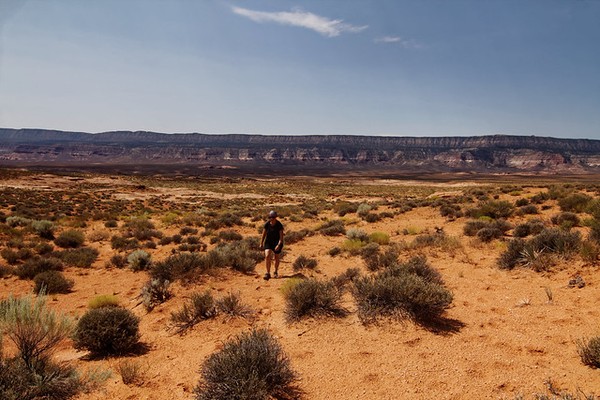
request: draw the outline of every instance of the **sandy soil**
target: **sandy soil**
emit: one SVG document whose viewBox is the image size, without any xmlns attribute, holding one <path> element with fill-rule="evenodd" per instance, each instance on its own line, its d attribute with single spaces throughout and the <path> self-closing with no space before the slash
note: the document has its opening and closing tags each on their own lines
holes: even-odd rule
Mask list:
<svg viewBox="0 0 600 400">
<path fill-rule="evenodd" d="M 384 321 L 375 325 L 364 326 L 359 322 L 351 295 L 346 295 L 344 305 L 352 312 L 345 318 L 310 319 L 291 324 L 286 323 L 284 314 L 285 304 L 279 289 L 293 273 L 292 262 L 300 254 L 318 258 L 318 270 L 304 273 L 320 279 L 332 277 L 351 267 L 365 268 L 361 258 L 346 256 L 330 257 L 327 250 L 343 242 L 344 237 L 313 236 L 287 247 L 288 253 L 282 263 L 279 279 L 263 280 L 264 267 L 259 263 L 256 275 L 250 276 L 228 270 L 184 286 L 180 282 L 173 285 L 174 297 L 148 313 L 139 303 L 140 289 L 148 278 L 146 273 L 105 267 L 112 253 L 109 240 L 88 244 L 102 253 L 91 269 L 67 268 L 65 275 L 76 282 L 71 294 L 50 296 L 50 305 L 73 316 L 80 316 L 85 312 L 89 300 L 99 294 L 116 294 L 125 306 L 141 317 L 142 340 L 150 348 L 146 354 L 128 358 L 143 365 L 143 382 L 126 386 L 116 371 L 100 391 L 79 396 L 80 400 L 116 399 L 192 399 L 202 362 L 232 337 L 255 326 L 268 328 L 279 340 L 301 378 L 300 384 L 308 399 L 514 399 L 518 394 L 528 398 L 545 390 L 544 381 L 551 380 L 559 387 L 575 392 L 577 388 L 600 395 L 600 372 L 582 364 L 577 352 L 576 340 L 600 334 L 600 278 L 597 265 L 587 265 L 577 260 L 561 261 L 553 272 L 539 273 L 524 269 L 504 272 L 494 265 L 502 246 L 499 242 L 481 243 L 462 234 L 465 218 L 447 222 L 435 208 L 418 208 L 407 213 L 372 224 L 361 221 L 352 226 L 369 232 L 380 231 L 389 233 L 393 242 L 412 241 L 414 236 L 401 234 L 404 228 L 414 227 L 431 232 L 438 226 L 461 242 L 454 250 L 425 249 L 429 262 L 440 271 L 447 286 L 454 294 L 453 304 L 446 314 L 448 329 L 436 332 L 407 321 Z M 170 313 L 179 309 L 192 293 L 211 289 L 216 296 L 235 291 L 255 312 L 253 318 L 218 318 L 200 323 L 183 336 L 169 329 Z M 97 367 L 114 370 L 127 357 L 90 360 L 85 352 L 77 352 L 66 342 L 56 354 L 57 359 L 72 362 L 82 369 Z M 127 197 L 163 195 L 166 189 L 158 188 L 136 192 L 135 186 L 110 177 L 96 177 L 99 183 L 114 184 L 114 195 Z M 16 182 L 2 182 L 2 186 L 19 186 L 51 191 L 74 182 L 64 177 L 45 177 L 42 181 L 25 178 Z M 0 295 L 32 293 L 32 282 L 11 277 L 0 280 Z M 282 218 L 287 231 L 316 227 L 320 220 L 291 221 Z M 587 284 L 581 289 L 568 287 L 568 280 L 579 273 Z M 156 261 L 171 253 L 168 245 L 151 251 Z M 256 224 L 248 221 L 250 226 L 236 229 L 244 235 L 257 235 Z M 186 189 L 181 188 L 168 193 L 185 201 Z M 164 227 L 155 221 L 164 234 L 176 233 L 180 227 Z M 438 192 L 454 194 L 459 190 L 452 184 Z M 542 217 L 547 219 L 559 209 L 545 210 Z M 414 253 L 406 252 L 400 258 L 405 259 Z M 539 189 L 533 188 L 523 194 L 528 195 Z M 92 224 L 90 230 L 103 228 Z M 319 216 L 333 218 L 333 213 Z"/>
</svg>

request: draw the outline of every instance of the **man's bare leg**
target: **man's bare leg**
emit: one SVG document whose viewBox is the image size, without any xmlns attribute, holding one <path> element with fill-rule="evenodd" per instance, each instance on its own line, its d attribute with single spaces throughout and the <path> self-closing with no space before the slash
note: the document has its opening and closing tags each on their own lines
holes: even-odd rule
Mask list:
<svg viewBox="0 0 600 400">
<path fill-rule="evenodd" d="M 265 251 L 265 255 L 266 271 L 267 275 L 264 277 L 269 276 L 270 278 L 271 263 L 273 252 L 271 249 L 266 249 Z M 277 267 L 276 265 L 276 269 L 277 271 Z"/>
</svg>

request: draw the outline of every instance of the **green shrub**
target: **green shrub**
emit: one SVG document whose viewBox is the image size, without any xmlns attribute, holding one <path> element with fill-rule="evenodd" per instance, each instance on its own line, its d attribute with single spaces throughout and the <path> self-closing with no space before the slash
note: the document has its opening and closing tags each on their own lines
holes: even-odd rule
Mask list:
<svg viewBox="0 0 600 400">
<path fill-rule="evenodd" d="M 118 222 L 116 220 L 112 219 L 105 222 L 104 226 L 107 228 L 114 228 L 118 227 Z"/>
<path fill-rule="evenodd" d="M 149 269 L 151 266 L 151 255 L 147 252 L 143 250 L 135 250 L 127 256 L 127 262 L 130 268 L 134 271 L 141 271 Z"/>
<path fill-rule="evenodd" d="M 380 214 L 372 213 L 367 213 L 364 217 L 363 219 L 367 222 L 369 223 L 373 223 L 378 222 L 382 218 Z"/>
<path fill-rule="evenodd" d="M 142 287 L 141 292 L 142 303 L 147 311 L 151 311 L 158 305 L 163 303 L 169 299 L 172 295 L 170 288 L 170 281 L 166 280 L 158 279 L 155 278 L 150 280 Z"/>
<path fill-rule="evenodd" d="M 130 238 L 134 238 L 141 241 L 149 240 L 155 237 L 160 239 L 163 235 L 162 232 L 155 229 L 153 222 L 146 218 L 140 217 L 132 218 L 123 225 L 124 236 Z"/>
<path fill-rule="evenodd" d="M 346 214 L 353 213 L 357 212 L 358 206 L 358 204 L 344 201 L 339 201 L 335 203 L 333 210 L 335 212 L 341 217 L 345 216 Z"/>
<path fill-rule="evenodd" d="M 180 228 L 180 235 L 187 235 L 192 234 L 194 235 L 198 233 L 198 229 L 193 227 L 187 226 Z"/>
<path fill-rule="evenodd" d="M 357 239 L 346 239 L 342 244 L 341 249 L 342 247 L 342 250 L 347 252 L 351 254 L 352 255 L 357 255 L 359 254 L 362 247 L 366 245 L 366 242 L 361 241 Z"/>
<path fill-rule="evenodd" d="M 379 274 L 382 276 L 399 276 L 409 274 L 415 275 L 423 279 L 427 282 L 441 285 L 445 284 L 440 273 L 428 263 L 426 256 L 422 255 L 417 255 L 402 263 L 391 263 Z"/>
<path fill-rule="evenodd" d="M 331 279 L 331 283 L 340 291 L 344 290 L 347 284 L 353 281 L 360 276 L 360 269 L 356 268 L 349 268 L 339 275 L 336 276 Z"/>
<path fill-rule="evenodd" d="M 589 240 L 582 242 L 580 250 L 580 254 L 583 260 L 587 262 L 594 263 L 597 261 L 600 255 L 600 246 L 596 243 Z"/>
<path fill-rule="evenodd" d="M 533 205 L 529 204 L 531 205 L 526 205 L 519 208 L 520 213 L 523 214 L 539 214 L 539 210 L 538 210 L 537 206 Z"/>
<path fill-rule="evenodd" d="M 584 364 L 596 368 L 600 368 L 600 336 L 596 336 L 588 340 L 581 340 L 577 342 L 577 348 L 581 359 Z"/>
<path fill-rule="evenodd" d="M 83 268 L 87 268 L 91 267 L 98 257 L 99 253 L 96 249 L 87 247 L 83 247 L 85 248 L 70 249 L 62 251 L 56 254 L 60 259 L 64 261 L 66 265 L 71 266 Z"/>
<path fill-rule="evenodd" d="M 25 227 L 29 226 L 32 222 L 32 220 L 31 219 L 18 216 L 10 216 L 6 218 L 6 225 L 10 227 Z"/>
<path fill-rule="evenodd" d="M 372 209 L 372 208 L 369 204 L 363 203 L 362 203 L 357 207 L 356 211 L 357 215 L 361 217 L 361 218 L 365 218 L 369 213 Z"/>
<path fill-rule="evenodd" d="M 318 263 L 316 259 L 307 257 L 303 255 L 299 255 L 296 259 L 293 264 L 293 269 L 294 271 L 298 271 L 304 269 L 310 269 L 314 270 L 317 266 Z"/>
<path fill-rule="evenodd" d="M 68 230 L 61 233 L 53 242 L 58 246 L 64 248 L 76 248 L 82 246 L 85 240 L 84 234 L 80 231 L 74 230 Z"/>
<path fill-rule="evenodd" d="M 376 243 L 380 245 L 388 245 L 390 242 L 390 238 L 388 234 L 384 232 L 374 232 L 369 235 L 369 240 Z"/>
<path fill-rule="evenodd" d="M 204 294 L 197 293 L 193 293 L 189 302 L 185 303 L 180 310 L 171 313 L 171 321 L 176 328 L 178 333 L 182 333 L 203 320 L 213 318 L 217 315 L 217 311 L 215 301 L 210 291 L 206 291 Z"/>
<path fill-rule="evenodd" d="M 120 302 L 117 296 L 108 294 L 103 295 L 98 295 L 91 299 L 88 303 L 88 308 L 95 309 L 105 307 L 115 307 L 119 306 Z"/>
<path fill-rule="evenodd" d="M 21 279 L 32 279 L 38 274 L 42 272 L 51 271 L 49 270 L 62 271 L 63 269 L 63 263 L 59 259 L 51 257 L 47 258 L 38 257 L 28 260 L 24 264 L 17 266 L 15 270 L 15 274 Z"/>
<path fill-rule="evenodd" d="M 323 282 L 311 279 L 302 280 L 290 288 L 284 295 L 286 306 L 285 314 L 288 321 L 296 321 L 304 317 L 329 316 L 344 316 L 348 313 L 341 305 L 341 293 L 333 283 L 329 282 Z"/>
<path fill-rule="evenodd" d="M 153 278 L 163 280 L 173 281 L 193 271 L 204 272 L 210 268 L 207 261 L 208 256 L 204 256 L 194 253 L 177 253 L 166 258 L 165 260 L 154 263 L 151 268 L 150 274 Z"/>
<path fill-rule="evenodd" d="M 70 292 L 74 284 L 73 280 L 68 280 L 61 272 L 54 270 L 38 273 L 33 279 L 35 284 L 34 292 L 37 293 L 43 292 L 49 294 L 61 293 L 62 294 Z"/>
<path fill-rule="evenodd" d="M 134 238 L 127 238 L 117 235 L 111 236 L 111 247 L 112 249 L 121 251 L 126 250 L 134 250 L 140 248 L 140 243 L 138 239 Z"/>
<path fill-rule="evenodd" d="M 298 378 L 296 373 L 292 370 L 289 359 L 284 353 L 280 345 L 268 331 L 262 329 L 243 333 L 225 344 L 222 349 L 210 356 L 203 364 L 201 370 L 201 381 L 195 389 L 196 400 L 257 399 L 297 399 L 301 397 L 301 392 L 296 385 Z"/>
<path fill-rule="evenodd" d="M 7 262 L 12 265 L 14 265 L 18 263 L 20 259 L 19 254 L 15 251 L 9 248 L 2 248 L 4 249 L 0 250 L 0 254 L 4 259 Z"/>
<path fill-rule="evenodd" d="M 121 355 L 133 351 L 138 344 L 140 336 L 139 329 L 139 318 L 134 315 L 131 311 L 120 307 L 103 307 L 89 310 L 79 319 L 73 338 L 75 348 L 81 350 L 87 350 L 94 355 Z"/>
</svg>

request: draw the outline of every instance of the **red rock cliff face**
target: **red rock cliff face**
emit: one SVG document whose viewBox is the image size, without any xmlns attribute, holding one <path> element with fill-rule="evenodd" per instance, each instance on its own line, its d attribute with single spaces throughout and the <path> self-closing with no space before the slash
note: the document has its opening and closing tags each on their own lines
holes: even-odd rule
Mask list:
<svg viewBox="0 0 600 400">
<path fill-rule="evenodd" d="M 50 165 L 57 163 L 73 165 L 98 164 L 154 164 L 245 165 L 258 162 L 289 165 L 358 166 L 389 167 L 397 169 L 426 167 L 430 170 L 454 170 L 578 172 L 597 172 L 600 168 L 600 140 L 564 139 L 529 136 L 429 137 L 317 136 L 212 135 L 202 134 L 164 134 L 149 132 L 110 132 L 95 134 L 72 132 L 25 129 L 0 129 L 0 164 L 9 165 L 22 164 Z"/>
</svg>

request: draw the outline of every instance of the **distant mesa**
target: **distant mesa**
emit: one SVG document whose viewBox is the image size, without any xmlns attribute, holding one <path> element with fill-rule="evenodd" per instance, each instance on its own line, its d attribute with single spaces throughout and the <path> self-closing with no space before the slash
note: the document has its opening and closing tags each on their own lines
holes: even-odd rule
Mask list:
<svg viewBox="0 0 600 400">
<path fill-rule="evenodd" d="M 307 172 L 380 171 L 390 173 L 433 173 L 440 172 L 567 174 L 587 174 L 600 172 L 600 140 L 578 139 L 561 139 L 548 137 L 499 135 L 464 137 L 400 137 L 336 135 L 277 136 L 232 134 L 164 134 L 152 132 L 115 131 L 95 134 L 36 129 L 16 129 L 0 128 L 0 166 L 66 167 L 77 168 L 124 166 L 139 168 L 161 169 L 189 173 L 213 170 L 261 171 L 277 167 L 285 174 Z"/>
</svg>

